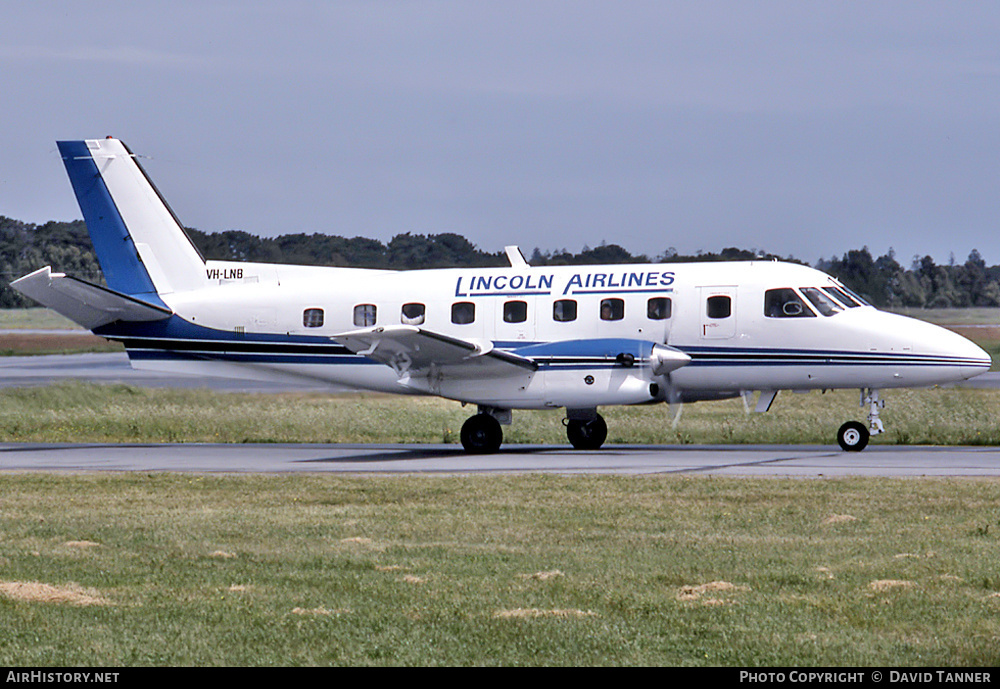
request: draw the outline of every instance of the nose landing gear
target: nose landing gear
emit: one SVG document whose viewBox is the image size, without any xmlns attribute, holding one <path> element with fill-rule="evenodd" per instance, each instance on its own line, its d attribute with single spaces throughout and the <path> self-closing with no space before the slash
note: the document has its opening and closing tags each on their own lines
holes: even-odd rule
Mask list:
<svg viewBox="0 0 1000 689">
<path fill-rule="evenodd" d="M 850 421 L 843 424 L 838 431 L 837 436 L 838 443 L 844 451 L 853 452 L 861 452 L 867 445 L 869 440 L 870 434 L 869 430 L 861 423 L 856 421 Z"/>
<path fill-rule="evenodd" d="M 867 446 L 870 436 L 884 433 L 884 428 L 879 416 L 879 410 L 884 407 L 884 400 L 880 399 L 878 389 L 861 389 L 861 406 L 869 405 L 868 420 L 868 427 L 857 421 L 850 421 L 843 424 L 837 432 L 837 442 L 844 451 L 853 452 L 860 452 Z"/>
</svg>

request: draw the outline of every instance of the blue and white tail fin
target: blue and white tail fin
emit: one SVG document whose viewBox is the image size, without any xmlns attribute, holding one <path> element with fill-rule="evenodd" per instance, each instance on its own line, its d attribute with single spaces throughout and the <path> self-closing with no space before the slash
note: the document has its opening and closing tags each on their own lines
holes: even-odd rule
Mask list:
<svg viewBox="0 0 1000 689">
<path fill-rule="evenodd" d="M 142 299 L 153 301 L 155 296 L 198 289 L 206 285 L 205 262 L 130 150 L 119 139 L 107 139 L 58 142 L 58 146 L 109 288 Z"/>
<path fill-rule="evenodd" d="M 11 286 L 27 296 L 91 329 L 114 321 L 139 322 L 166 319 L 173 313 L 160 297 L 198 289 L 207 285 L 205 261 L 132 153 L 120 140 L 108 139 L 57 142 L 106 281 L 105 287 L 54 272 L 47 267 L 14 281 Z"/>
</svg>

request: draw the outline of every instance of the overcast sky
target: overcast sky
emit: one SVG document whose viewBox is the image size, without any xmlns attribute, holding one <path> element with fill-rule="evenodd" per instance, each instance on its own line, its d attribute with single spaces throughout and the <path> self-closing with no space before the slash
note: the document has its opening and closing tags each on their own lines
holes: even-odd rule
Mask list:
<svg viewBox="0 0 1000 689">
<path fill-rule="evenodd" d="M 904 266 L 917 254 L 962 261 L 976 248 L 991 265 L 1000 261 L 1000 8 L 995 2 L 812 2 L 526 1 L 329 1 L 171 0 L 167 2 L 0 0 L 0 214 L 33 223 L 81 218 L 53 142 L 115 135 L 133 148 L 183 223 L 207 232 L 238 229 L 262 236 L 302 232 L 389 239 L 399 233 L 459 233 L 489 252 L 510 244 L 553 251 L 616 242 L 634 253 L 717 251 L 730 245 L 813 261 L 867 245 L 876 256 L 893 247 Z"/>
</svg>

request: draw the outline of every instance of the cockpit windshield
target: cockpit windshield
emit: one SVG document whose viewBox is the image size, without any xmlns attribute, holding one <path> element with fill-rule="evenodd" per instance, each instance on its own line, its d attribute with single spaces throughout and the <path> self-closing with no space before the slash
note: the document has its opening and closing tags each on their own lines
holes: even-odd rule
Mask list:
<svg viewBox="0 0 1000 689">
<path fill-rule="evenodd" d="M 828 286 L 822 288 L 825 292 L 832 296 L 845 306 L 849 308 L 854 308 L 860 306 L 861 304 L 853 299 L 845 292 L 837 287 L 832 287 Z"/>
<path fill-rule="evenodd" d="M 841 303 L 850 308 L 854 308 L 860 306 L 870 306 L 868 302 L 847 287 L 840 285 L 822 287 L 823 290 L 832 296 Z"/>
<path fill-rule="evenodd" d="M 812 287 L 803 287 L 799 289 L 823 316 L 830 316 L 843 311 L 843 308 L 818 288 Z"/>
</svg>

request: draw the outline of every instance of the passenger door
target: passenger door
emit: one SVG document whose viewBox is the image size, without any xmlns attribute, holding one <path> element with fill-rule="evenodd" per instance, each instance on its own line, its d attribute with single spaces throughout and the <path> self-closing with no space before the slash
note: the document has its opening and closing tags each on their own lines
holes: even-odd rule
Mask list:
<svg viewBox="0 0 1000 689">
<path fill-rule="evenodd" d="M 700 294 L 701 326 L 701 338 L 707 340 L 728 339 L 734 337 L 736 333 L 737 307 L 736 301 L 737 291 L 736 286 L 703 286 L 699 288 Z"/>
</svg>

